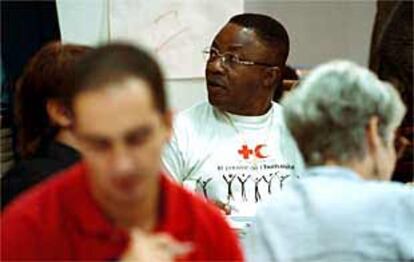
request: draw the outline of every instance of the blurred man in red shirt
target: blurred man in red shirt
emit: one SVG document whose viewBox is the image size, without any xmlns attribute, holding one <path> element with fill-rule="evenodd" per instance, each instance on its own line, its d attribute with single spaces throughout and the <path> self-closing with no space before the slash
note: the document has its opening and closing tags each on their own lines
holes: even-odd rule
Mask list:
<svg viewBox="0 0 414 262">
<path fill-rule="evenodd" d="M 78 87 L 68 98 L 66 102 L 73 118 L 73 130 L 77 137 L 84 160 L 23 195 L 5 210 L 1 218 L 2 260 L 131 260 L 138 261 L 213 260 L 240 261 L 242 257 L 237 238 L 228 226 L 220 212 L 214 207 L 178 186 L 160 173 L 160 158 L 163 145 L 169 138 L 171 126 L 171 115 L 167 108 L 162 74 L 158 65 L 149 55 L 137 48 L 122 44 L 114 44 L 99 48 L 81 60 L 69 82 Z"/>
</svg>

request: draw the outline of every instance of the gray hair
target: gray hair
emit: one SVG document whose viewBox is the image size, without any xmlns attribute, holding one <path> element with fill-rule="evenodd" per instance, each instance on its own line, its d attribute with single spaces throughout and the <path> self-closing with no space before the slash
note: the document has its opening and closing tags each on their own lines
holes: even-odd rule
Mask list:
<svg viewBox="0 0 414 262">
<path fill-rule="evenodd" d="M 328 159 L 334 159 L 340 163 L 365 157 L 367 147 L 364 141 L 366 127 L 371 117 L 377 116 L 379 120 L 379 134 L 384 143 L 390 139 L 392 133 L 400 124 L 406 109 L 402 102 L 398 93 L 390 84 L 381 81 L 372 73 L 366 69 L 349 61 L 332 61 L 316 68 L 299 84 L 298 88 L 289 93 L 282 101 L 286 123 L 298 145 L 307 165 L 321 165 Z"/>
</svg>

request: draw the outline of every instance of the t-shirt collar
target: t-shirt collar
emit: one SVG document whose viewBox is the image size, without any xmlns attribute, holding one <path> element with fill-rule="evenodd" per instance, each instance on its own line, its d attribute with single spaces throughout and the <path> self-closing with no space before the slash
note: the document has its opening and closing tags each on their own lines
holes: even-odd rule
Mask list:
<svg viewBox="0 0 414 262">
<path fill-rule="evenodd" d="M 110 219 L 104 215 L 104 213 L 92 196 L 90 189 L 89 181 L 87 175 L 87 167 L 83 166 L 80 184 L 76 199 L 83 199 L 75 206 L 74 215 L 79 219 L 77 223 L 84 234 L 94 235 L 104 237 L 111 239 L 117 239 L 127 237 L 127 232 L 123 229 L 115 226 Z M 160 211 L 158 220 L 154 232 L 167 231 L 174 235 L 181 235 L 186 233 L 185 223 L 181 223 L 174 219 L 174 212 L 178 209 L 178 205 L 182 204 L 177 197 L 177 187 L 171 185 L 172 181 L 169 181 L 167 177 L 163 174 L 160 174 L 160 206 L 159 204 Z"/>
<path fill-rule="evenodd" d="M 302 177 L 311 176 L 322 176 L 333 177 L 338 178 L 338 177 L 347 179 L 352 180 L 362 180 L 362 178 L 353 170 L 349 168 L 341 166 L 316 166 L 314 167 L 309 168 L 305 171 L 306 175 Z"/>
<path fill-rule="evenodd" d="M 72 192 L 77 195 L 72 200 L 80 200 L 74 207 L 73 211 L 76 221 L 76 223 L 79 227 L 81 233 L 84 234 L 110 238 L 116 235 L 126 233 L 120 228 L 115 227 L 110 218 L 106 217 L 94 198 L 93 198 L 90 187 L 90 182 L 87 175 L 88 169 L 84 163 L 82 166 L 80 179 L 78 189 L 76 189 Z"/>
<path fill-rule="evenodd" d="M 248 116 L 233 114 L 228 112 L 224 112 L 217 109 L 216 109 L 220 114 L 224 115 L 226 115 L 222 117 L 227 117 L 235 124 L 254 124 L 259 125 L 267 123 L 269 120 L 273 115 L 274 108 L 274 104 L 272 103 L 270 108 L 269 109 L 265 114 L 257 116 Z"/>
</svg>

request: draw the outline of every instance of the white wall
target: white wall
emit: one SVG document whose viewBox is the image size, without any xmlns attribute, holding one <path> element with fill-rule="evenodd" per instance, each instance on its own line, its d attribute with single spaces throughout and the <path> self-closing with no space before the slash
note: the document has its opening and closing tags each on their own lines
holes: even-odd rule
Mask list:
<svg viewBox="0 0 414 262">
<path fill-rule="evenodd" d="M 195 103 L 199 101 L 207 99 L 206 84 L 204 78 L 195 78 L 197 79 L 167 80 L 166 89 L 170 106 L 176 111 L 179 111 L 189 107 Z"/>
<path fill-rule="evenodd" d="M 323 1 L 305 0 L 245 0 L 245 11 L 268 14 L 276 18 L 286 26 L 291 39 L 291 50 L 288 63 L 294 66 L 302 66 L 309 67 L 336 58 L 348 58 L 363 65 L 367 65 L 372 27 L 376 10 L 376 2 L 372 0 L 327 0 Z M 106 29 L 108 22 L 105 18 L 105 8 L 108 0 L 58 0 L 58 15 L 72 15 L 71 24 L 76 30 L 76 34 L 83 34 L 85 39 L 89 41 L 90 34 L 85 32 L 85 26 L 93 26 L 96 32 L 90 32 L 99 40 L 106 39 L 107 33 Z M 206 99 L 206 90 L 204 78 L 190 79 L 167 80 L 167 92 L 170 104 L 176 111 L 184 109 L 201 100 Z M 97 13 L 101 15 L 87 23 L 88 15 Z M 78 10 L 81 5 L 88 10 L 81 15 Z"/>
<path fill-rule="evenodd" d="M 56 0 L 57 12 L 61 34 L 63 41 L 73 43 L 88 45 L 96 45 L 108 42 L 109 38 L 108 0 Z"/>
<path fill-rule="evenodd" d="M 376 9 L 376 2 L 371 0 L 362 0 L 358 1 L 346 0 L 341 1 L 337 0 L 323 1 L 295 0 L 291 1 L 285 0 L 245 0 L 245 8 L 246 12 L 254 12 L 266 14 L 276 18 L 285 25 L 290 36 L 291 42 L 291 50 L 288 63 L 294 65 L 299 65 L 310 66 L 336 58 L 346 58 L 367 66 L 368 61 L 371 33 L 374 21 Z"/>
</svg>

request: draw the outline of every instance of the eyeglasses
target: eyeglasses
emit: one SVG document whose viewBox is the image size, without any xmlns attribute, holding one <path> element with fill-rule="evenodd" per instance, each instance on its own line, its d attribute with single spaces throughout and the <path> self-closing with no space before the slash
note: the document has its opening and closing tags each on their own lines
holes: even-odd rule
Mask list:
<svg viewBox="0 0 414 262">
<path fill-rule="evenodd" d="M 278 67 L 276 66 L 265 63 L 251 61 L 245 60 L 240 59 L 237 54 L 235 54 L 228 52 L 220 53 L 216 48 L 212 47 L 210 48 L 206 48 L 203 52 L 205 60 L 209 63 L 213 61 L 217 58 L 219 58 L 223 66 L 228 67 L 232 67 L 236 65 L 241 65 L 254 66 L 252 65 L 271 67 Z"/>
</svg>

